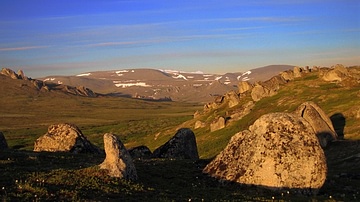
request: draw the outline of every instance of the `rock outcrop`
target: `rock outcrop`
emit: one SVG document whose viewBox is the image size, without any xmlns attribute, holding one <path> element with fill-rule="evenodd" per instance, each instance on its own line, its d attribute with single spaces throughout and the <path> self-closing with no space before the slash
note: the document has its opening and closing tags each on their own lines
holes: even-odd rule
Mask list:
<svg viewBox="0 0 360 202">
<path fill-rule="evenodd" d="M 26 80 L 28 80 L 28 76 L 27 78 L 22 70 L 18 70 L 18 71 L 17 75 L 19 79 Z"/>
<path fill-rule="evenodd" d="M 77 93 L 75 94 L 88 97 L 96 97 L 96 93 L 95 93 L 90 89 L 83 86 L 78 86 L 80 87 L 76 87 L 76 89 Z"/>
<path fill-rule="evenodd" d="M 302 76 L 302 72 L 304 72 L 304 70 L 300 67 L 294 67 L 293 72 L 295 78 L 303 77 Z"/>
<path fill-rule="evenodd" d="M 1 131 L 0 133 L 0 150 L 3 150 L 8 148 L 8 145 L 6 140 L 5 137 Z"/>
<path fill-rule="evenodd" d="M 226 124 L 226 119 L 223 117 L 221 116 L 219 117 L 213 121 L 210 125 L 210 131 L 213 132 L 219 130 L 223 128 L 225 128 Z"/>
<path fill-rule="evenodd" d="M 337 140 L 338 136 L 334 129 L 333 125 L 330 119 L 325 113 L 318 105 L 313 102 L 306 102 L 302 104 L 296 109 L 295 114 L 302 117 L 308 122 L 309 122 L 312 128 L 317 136 L 322 147 L 326 147 L 328 143 Z"/>
<path fill-rule="evenodd" d="M 130 154 L 122 143 L 115 135 L 109 133 L 105 133 L 107 134 L 104 134 L 104 147 L 106 155 L 106 157 L 104 161 L 99 165 L 100 169 L 104 169 L 108 171 L 110 176 L 114 177 L 123 178 L 129 180 L 137 180 L 138 176 Z"/>
<path fill-rule="evenodd" d="M 128 151 L 133 159 L 150 159 L 152 157 L 152 153 L 150 149 L 146 146 L 137 146 L 139 147 L 130 148 Z"/>
<path fill-rule="evenodd" d="M 102 153 L 102 151 L 91 143 L 86 138 L 78 127 L 72 124 L 63 123 L 61 124 L 57 124 L 49 126 L 48 131 L 46 134 L 40 137 L 35 141 L 34 146 L 34 151 L 41 152 L 39 151 L 58 152 L 84 153 Z"/>
<path fill-rule="evenodd" d="M 205 168 L 203 172 L 222 180 L 237 182 L 242 184 L 255 185 L 275 190 L 289 189 L 293 189 L 302 193 L 315 193 L 321 188 L 324 183 L 326 178 L 327 168 L 325 156 L 323 151 L 310 124 L 303 118 L 294 114 L 286 113 L 274 113 L 261 116 L 248 130 L 245 130 L 234 135 L 224 150 L 210 163 Z"/>
<path fill-rule="evenodd" d="M 256 83 L 254 87 L 251 92 L 251 96 L 254 101 L 258 101 L 264 97 L 268 97 L 274 94 L 272 93 L 274 92 L 269 91 L 271 90 L 267 88 L 259 83 Z"/>
<path fill-rule="evenodd" d="M 289 81 L 294 80 L 294 74 L 292 70 L 288 70 L 288 71 L 281 72 L 280 75 L 284 80 Z"/>
<path fill-rule="evenodd" d="M 225 98 L 224 98 L 228 103 L 229 108 L 231 108 L 239 104 L 240 100 L 240 98 L 238 94 L 234 91 L 231 91 L 225 94 Z"/>
<path fill-rule="evenodd" d="M 190 129 L 186 128 L 182 128 L 177 131 L 177 132 L 170 140 L 163 145 L 158 148 L 153 152 L 153 156 L 156 158 L 164 158 L 185 159 L 191 159 L 195 160 L 199 159 L 196 141 L 195 134 Z"/>
<path fill-rule="evenodd" d="M 13 70 L 6 68 L 2 68 L 2 71 L 1 69 L 0 74 L 4 75 L 13 79 L 19 79 L 19 77 Z"/>
<path fill-rule="evenodd" d="M 240 81 L 238 85 L 238 89 L 240 94 L 247 92 L 251 90 L 253 86 L 248 82 L 246 81 Z"/>
<path fill-rule="evenodd" d="M 325 81 L 331 82 L 338 81 L 343 81 L 349 74 L 349 72 L 347 68 L 342 65 L 338 65 L 340 64 L 337 65 L 328 71 L 324 72 L 323 76 L 322 74 L 322 79 Z"/>
</svg>

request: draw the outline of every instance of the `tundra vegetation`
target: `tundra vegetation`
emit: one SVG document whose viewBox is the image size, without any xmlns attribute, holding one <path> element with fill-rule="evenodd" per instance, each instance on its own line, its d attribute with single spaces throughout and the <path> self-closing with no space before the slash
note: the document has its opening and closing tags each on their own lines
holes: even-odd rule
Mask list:
<svg viewBox="0 0 360 202">
<path fill-rule="evenodd" d="M 240 119 L 231 119 L 231 115 L 238 111 L 242 111 L 245 104 L 252 100 L 250 91 L 243 93 L 235 106 L 230 107 L 226 100 L 217 104 L 216 108 L 204 109 L 203 104 L 156 101 L 147 101 L 135 99 L 115 97 L 85 97 L 53 92 L 41 93 L 23 91 L 21 83 L 2 79 L 0 106 L 0 130 L 5 136 L 9 149 L 0 151 L 0 199 L 5 200 L 44 201 L 49 200 L 72 200 L 117 201 L 121 200 L 136 201 L 164 201 L 175 200 L 200 201 L 227 200 L 250 201 L 285 200 L 302 201 L 306 200 L 323 201 L 357 201 L 360 197 L 360 111 L 360 91 L 359 76 L 355 81 L 328 81 L 323 79 L 320 71 L 306 73 L 288 82 L 281 84 L 274 94 L 256 101 L 249 112 Z M 233 135 L 247 128 L 263 115 L 274 112 L 294 112 L 298 106 L 307 101 L 312 101 L 318 104 L 332 120 L 336 131 L 341 138 L 324 148 L 328 170 L 325 183 L 316 195 L 299 195 L 291 190 L 276 192 L 258 187 L 218 180 L 201 172 L 211 160 L 224 149 Z M 77 125 L 90 142 L 103 149 L 103 134 L 108 133 L 116 134 L 127 148 L 144 145 L 153 151 L 168 141 L 179 128 L 192 128 L 196 137 L 200 160 L 152 159 L 133 159 L 137 172 L 138 180 L 132 181 L 108 176 L 105 170 L 101 170 L 98 165 L 105 160 L 104 154 L 77 154 L 57 152 L 33 152 L 34 140 L 45 134 L 49 125 L 66 122 Z M 224 128 L 210 132 L 210 123 L 220 116 L 225 118 L 226 122 Z M 202 121 L 204 127 L 194 128 L 196 121 Z M 360 67 L 352 67 L 352 73 L 360 73 Z M 194 111 L 198 111 L 194 117 Z"/>
</svg>

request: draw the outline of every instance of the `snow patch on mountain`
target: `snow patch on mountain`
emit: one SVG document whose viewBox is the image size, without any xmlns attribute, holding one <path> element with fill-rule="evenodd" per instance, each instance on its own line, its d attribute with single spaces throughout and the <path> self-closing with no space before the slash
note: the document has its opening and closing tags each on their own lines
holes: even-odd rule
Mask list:
<svg viewBox="0 0 360 202">
<path fill-rule="evenodd" d="M 82 73 L 84 74 L 80 74 L 76 75 L 77 77 L 90 76 L 92 74 L 90 73 Z"/>
<path fill-rule="evenodd" d="M 249 69 L 249 71 L 245 72 L 241 75 L 237 77 L 237 80 L 247 81 L 251 79 L 247 76 L 245 75 L 250 75 L 252 73 Z"/>
<path fill-rule="evenodd" d="M 163 69 L 158 69 L 159 71 L 170 74 L 182 74 L 180 73 L 185 74 L 205 74 L 201 71 L 190 72 L 182 71 L 175 70 Z"/>
<path fill-rule="evenodd" d="M 177 76 L 172 76 L 172 78 L 179 79 L 189 80 L 183 75 L 179 74 L 178 75 L 174 74 Z"/>
<path fill-rule="evenodd" d="M 57 79 L 55 78 L 47 78 L 43 80 L 44 82 L 47 81 L 53 81 Z"/>
<path fill-rule="evenodd" d="M 121 83 L 121 81 L 113 81 L 114 85 L 117 87 L 121 87 L 123 88 L 135 86 L 146 87 L 151 87 L 151 85 L 149 85 L 144 82 L 128 83 Z"/>
</svg>

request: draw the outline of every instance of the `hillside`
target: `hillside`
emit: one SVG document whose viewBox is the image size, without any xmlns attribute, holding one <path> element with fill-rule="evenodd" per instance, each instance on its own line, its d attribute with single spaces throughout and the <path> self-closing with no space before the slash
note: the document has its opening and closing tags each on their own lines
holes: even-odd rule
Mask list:
<svg viewBox="0 0 360 202">
<path fill-rule="evenodd" d="M 254 101 L 254 93 L 250 90 L 241 94 L 229 92 L 220 97 L 213 102 L 206 104 L 202 110 L 196 112 L 193 119 L 182 124 L 181 127 L 187 127 L 192 128 L 197 136 L 200 154 L 202 158 L 209 158 L 213 157 L 223 149 L 232 135 L 246 128 L 262 115 L 273 112 L 292 112 L 302 103 L 308 101 L 312 101 L 316 103 L 326 112 L 329 117 L 334 117 L 334 121 L 338 121 L 337 118 L 342 117 L 346 119 L 340 135 L 345 139 L 352 140 L 360 140 L 360 127 L 359 123 L 360 119 L 360 67 L 349 67 L 347 75 L 341 74 L 343 77 L 341 81 L 335 76 L 333 81 L 328 81 L 328 75 L 332 73 L 330 68 L 317 69 L 312 71 L 303 70 L 298 77 L 294 77 L 290 80 L 281 82 L 277 81 L 281 77 L 275 77 L 265 82 L 260 83 L 259 86 L 264 86 L 269 89 L 268 94 L 262 91 L 260 100 Z M 226 120 L 224 128 L 211 132 L 211 124 L 218 121 L 219 117 L 223 117 Z M 230 107 L 233 100 L 234 95 L 239 97 L 235 106 Z M 203 126 L 196 127 L 196 122 Z M 152 143 L 153 147 L 157 147 L 156 143 Z M 166 131 L 162 135 L 167 136 Z M 169 133 L 173 133 L 174 130 Z"/>
<path fill-rule="evenodd" d="M 195 103 L 202 102 L 204 103 L 213 100 L 215 96 L 224 94 L 225 92 L 236 89 L 239 81 L 245 80 L 253 82 L 266 80 L 282 71 L 293 68 L 293 66 L 285 65 L 273 65 L 251 70 L 243 73 L 227 73 L 223 75 L 215 74 L 209 74 L 201 72 L 187 72 L 168 70 L 144 69 L 131 69 L 107 71 L 102 71 L 88 72 L 73 76 L 49 76 L 45 78 L 41 78 L 44 82 L 49 83 L 64 84 L 74 86 L 85 86 L 93 90 L 98 93 L 105 94 L 109 94 L 118 96 L 159 100 L 169 100 L 185 102 L 191 102 Z"/>
</svg>

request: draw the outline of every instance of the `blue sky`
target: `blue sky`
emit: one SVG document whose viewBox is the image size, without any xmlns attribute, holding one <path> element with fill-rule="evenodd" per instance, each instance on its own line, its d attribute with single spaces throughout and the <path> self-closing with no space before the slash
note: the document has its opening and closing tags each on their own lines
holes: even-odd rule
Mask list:
<svg viewBox="0 0 360 202">
<path fill-rule="evenodd" d="M 201 71 L 209 73 L 241 72 L 249 69 L 274 64 L 286 64 L 303 66 L 310 65 L 330 66 L 339 63 L 347 65 L 360 65 L 360 1 L 356 0 L 253 0 L 249 1 L 235 0 L 184 0 L 180 1 L 156 0 L 0 0 L 0 67 L 9 67 L 15 70 L 23 69 L 27 75 L 35 78 L 46 75 L 72 75 L 88 71 L 133 68 L 143 68 L 170 69 L 188 71 Z"/>
</svg>

